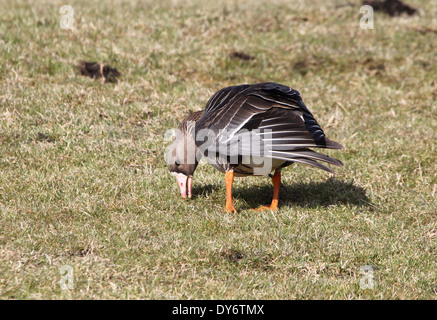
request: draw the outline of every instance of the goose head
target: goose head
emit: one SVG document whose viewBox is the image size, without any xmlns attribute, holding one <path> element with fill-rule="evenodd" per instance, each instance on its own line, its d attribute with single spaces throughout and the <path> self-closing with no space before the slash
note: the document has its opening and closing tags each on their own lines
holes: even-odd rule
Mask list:
<svg viewBox="0 0 437 320">
<path fill-rule="evenodd" d="M 181 196 L 184 198 L 192 198 L 192 178 L 198 164 L 197 160 L 193 163 L 191 163 L 186 158 L 190 158 L 186 152 L 184 143 L 179 143 L 176 139 L 172 147 L 174 151 L 173 154 L 169 158 L 169 162 L 168 167 L 171 174 L 176 178 L 178 185 L 180 189 Z"/>
<path fill-rule="evenodd" d="M 167 162 L 170 173 L 176 178 L 182 198 L 192 198 L 192 178 L 199 162 L 201 155 L 195 143 L 193 134 L 196 121 L 203 115 L 203 111 L 199 111 L 191 114 L 186 118 L 184 119 L 177 130 L 175 139 L 170 147 L 170 150 Z"/>
</svg>

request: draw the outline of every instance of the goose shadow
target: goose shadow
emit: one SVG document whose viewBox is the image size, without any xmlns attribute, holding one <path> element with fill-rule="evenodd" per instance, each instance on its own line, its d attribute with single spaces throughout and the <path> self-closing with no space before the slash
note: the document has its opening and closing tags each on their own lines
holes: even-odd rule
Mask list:
<svg viewBox="0 0 437 320">
<path fill-rule="evenodd" d="M 340 181 L 332 177 L 322 182 L 300 182 L 289 184 L 281 184 L 279 199 L 279 207 L 286 205 L 313 208 L 322 206 L 323 207 L 334 205 L 350 205 L 372 207 L 373 206 L 366 194 L 365 189 L 354 184 L 353 180 L 349 182 Z M 249 207 L 253 208 L 261 205 L 270 204 L 273 193 L 273 187 L 271 183 L 261 187 L 257 186 L 246 188 L 234 188 L 234 197 L 238 197 L 244 200 Z"/>
<path fill-rule="evenodd" d="M 203 184 L 199 185 L 193 185 L 192 192 L 192 199 L 207 197 L 213 192 L 215 192 L 220 189 L 220 185 L 212 184 Z"/>
</svg>

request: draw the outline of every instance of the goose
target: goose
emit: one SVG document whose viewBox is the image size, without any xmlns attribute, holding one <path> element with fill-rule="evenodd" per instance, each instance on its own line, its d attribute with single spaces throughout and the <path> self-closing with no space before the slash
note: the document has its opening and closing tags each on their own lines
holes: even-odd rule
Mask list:
<svg viewBox="0 0 437 320">
<path fill-rule="evenodd" d="M 340 160 L 312 150 L 310 148 L 343 149 L 342 145 L 327 138 L 323 130 L 304 103 L 299 92 L 285 85 L 272 82 L 264 83 L 235 85 L 221 89 L 211 96 L 204 109 L 191 114 L 182 121 L 175 139 L 172 144 L 167 158 L 169 170 L 176 178 L 183 198 L 192 198 L 192 178 L 201 158 L 205 157 L 208 163 L 225 174 L 226 192 L 226 212 L 233 213 L 237 211 L 233 205 L 232 188 L 235 177 L 270 175 L 273 183 L 273 196 L 270 206 L 261 206 L 256 210 L 269 210 L 276 211 L 278 207 L 282 169 L 294 163 L 309 165 L 334 174 L 332 169 L 321 162 L 338 166 L 344 166 Z"/>
</svg>

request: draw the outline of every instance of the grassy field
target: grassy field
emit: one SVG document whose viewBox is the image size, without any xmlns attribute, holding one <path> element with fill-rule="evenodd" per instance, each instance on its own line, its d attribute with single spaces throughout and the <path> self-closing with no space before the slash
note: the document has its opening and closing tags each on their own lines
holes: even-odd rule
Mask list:
<svg viewBox="0 0 437 320">
<path fill-rule="evenodd" d="M 437 6 L 435 1 L 404 0 L 421 10 L 417 16 L 393 18 L 376 11 L 374 30 L 360 30 L 360 1 L 224 1 L 69 1 L 74 10 L 74 30 L 61 30 L 59 9 L 66 1 L 22 1 L 2 0 L 0 8 L 0 298 L 7 299 L 437 299 L 437 151 Z M 227 85 L 273 81 L 296 88 L 329 137 L 345 145 L 345 150 L 329 152 L 346 164 L 334 176 L 300 164 L 284 169 L 279 211 L 254 212 L 248 209 L 270 202 L 273 189 L 269 177 L 236 179 L 234 192 L 237 214 L 224 213 L 225 193 L 224 176 L 206 164 L 199 166 L 194 181 L 194 199 L 184 202 L 164 160 L 164 149 L 170 142 L 163 136 L 190 112 L 203 109 L 210 95 Z M 117 83 L 107 83 L 79 75 L 77 68 L 78 60 L 105 62 L 122 73 Z M 369 264 L 373 269 L 374 289 L 362 289 L 360 269 Z M 74 288 L 62 290 L 60 267 L 72 266 Z M 249 59 L 241 59 L 234 52 L 247 54 Z"/>
</svg>

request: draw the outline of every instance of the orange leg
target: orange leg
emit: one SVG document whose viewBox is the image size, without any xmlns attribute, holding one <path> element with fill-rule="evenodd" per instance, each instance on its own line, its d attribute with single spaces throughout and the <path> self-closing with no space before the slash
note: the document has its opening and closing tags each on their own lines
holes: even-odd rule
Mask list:
<svg viewBox="0 0 437 320">
<path fill-rule="evenodd" d="M 270 206 L 269 207 L 265 206 L 260 207 L 257 209 L 255 209 L 259 211 L 266 210 L 276 211 L 278 206 L 279 196 L 280 185 L 281 179 L 281 171 L 277 170 L 273 176 L 272 179 L 274 188 L 272 201 Z"/>
<path fill-rule="evenodd" d="M 225 208 L 227 213 L 233 213 L 237 212 L 237 211 L 233 205 L 232 190 L 233 181 L 234 177 L 234 172 L 232 171 L 226 171 L 225 175 L 226 189 L 226 206 Z"/>
<path fill-rule="evenodd" d="M 275 173 L 272 178 L 274 189 L 273 195 L 272 202 L 270 206 L 270 210 L 275 211 L 277 210 L 279 199 L 279 194 L 281 179 L 281 171 L 275 171 Z"/>
</svg>

